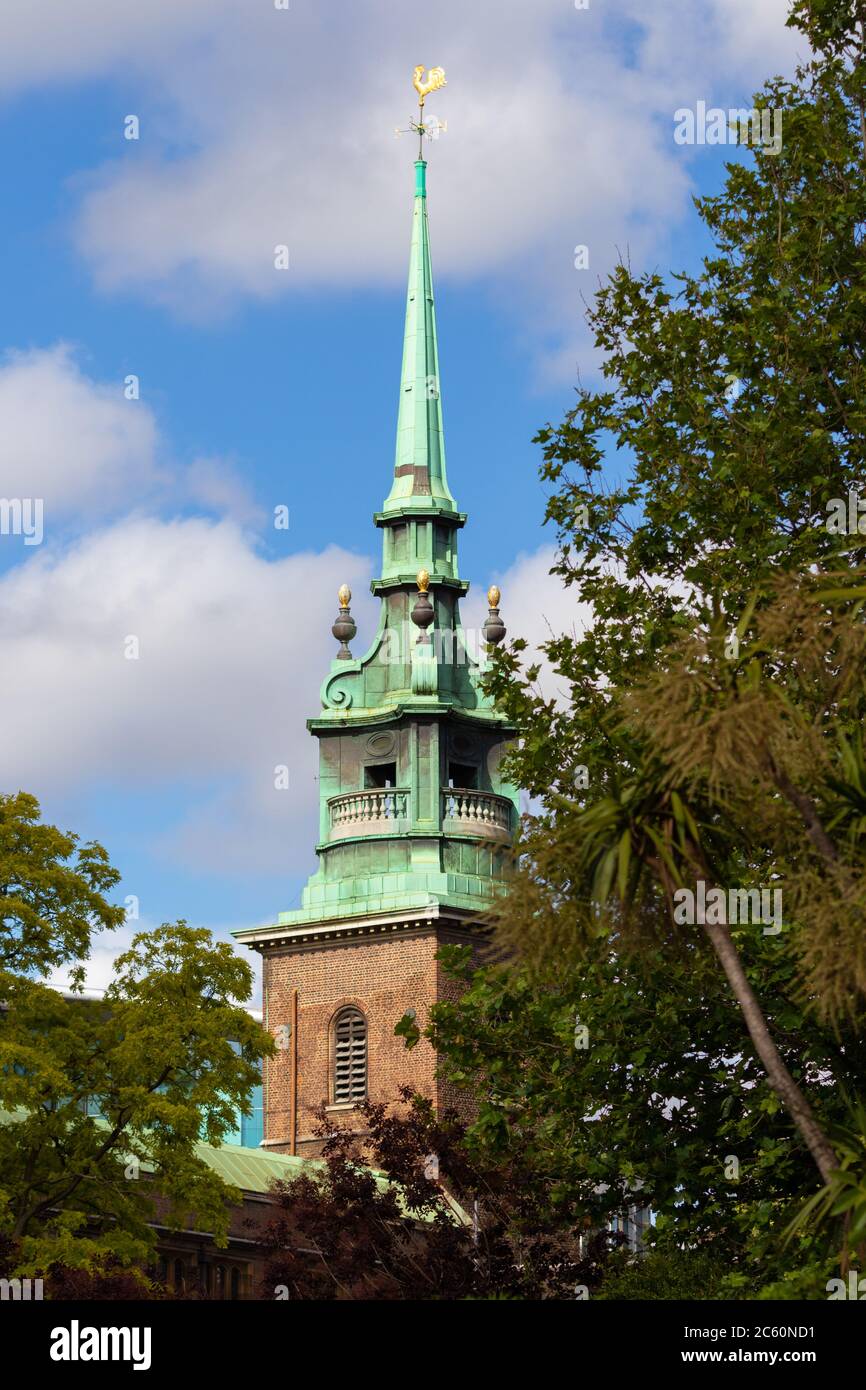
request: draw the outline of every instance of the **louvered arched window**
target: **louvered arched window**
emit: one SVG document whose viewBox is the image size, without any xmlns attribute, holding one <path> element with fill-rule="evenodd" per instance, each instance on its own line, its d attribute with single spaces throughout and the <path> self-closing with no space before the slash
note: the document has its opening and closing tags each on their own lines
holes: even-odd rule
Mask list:
<svg viewBox="0 0 866 1390">
<path fill-rule="evenodd" d="M 334 1025 L 334 1103 L 359 1104 L 365 1101 L 367 1094 L 367 1024 L 363 1013 L 356 1008 L 346 1008 L 337 1015 Z"/>
</svg>

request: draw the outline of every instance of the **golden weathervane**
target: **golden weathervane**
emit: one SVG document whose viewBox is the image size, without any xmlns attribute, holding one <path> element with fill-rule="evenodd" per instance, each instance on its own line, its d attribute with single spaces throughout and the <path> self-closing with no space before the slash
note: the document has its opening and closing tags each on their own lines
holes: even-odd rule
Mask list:
<svg viewBox="0 0 866 1390">
<path fill-rule="evenodd" d="M 429 69 L 427 80 L 422 80 L 424 71 L 423 65 L 419 65 L 414 68 L 413 85 L 419 96 L 419 107 L 423 108 L 426 96 L 446 85 L 446 80 L 444 70 L 441 66 Z"/>
<path fill-rule="evenodd" d="M 447 123 L 433 118 L 429 123 L 424 120 L 424 105 L 426 96 L 447 84 L 444 69 L 440 66 L 430 68 L 424 80 L 425 67 L 419 64 L 414 68 L 413 85 L 419 97 L 419 115 L 417 121 L 410 120 L 409 130 L 403 132 L 399 127 L 395 131 L 396 135 L 413 132 L 419 135 L 419 159 L 423 158 L 423 140 L 426 136 L 431 139 L 437 137 L 439 133 L 447 130 Z"/>
</svg>

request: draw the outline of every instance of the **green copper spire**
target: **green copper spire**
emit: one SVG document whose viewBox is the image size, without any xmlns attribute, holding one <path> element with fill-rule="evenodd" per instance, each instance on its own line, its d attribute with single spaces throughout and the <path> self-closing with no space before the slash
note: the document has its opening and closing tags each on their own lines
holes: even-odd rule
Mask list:
<svg viewBox="0 0 866 1390">
<path fill-rule="evenodd" d="M 384 508 L 386 513 L 442 508 L 455 512 L 456 505 L 447 485 L 440 388 L 438 355 L 426 197 L 426 162 L 420 158 L 415 164 L 416 180 L 408 289 L 405 323 L 394 481 Z"/>
<path fill-rule="evenodd" d="M 370 586 L 381 599 L 378 626 L 366 650 L 354 644 L 357 634 L 348 587 L 341 586 L 332 634 L 339 645 L 321 689 L 322 710 L 307 725 L 320 744 L 318 868 L 303 891 L 302 907 L 281 914 L 275 925 L 241 934 L 249 944 L 288 942 L 334 947 L 338 955 L 352 935 L 385 943 L 393 932 L 423 932 L 444 921 L 461 931 L 505 889 L 512 838 L 520 817 L 518 795 L 504 767 L 504 755 L 516 732 L 485 687 L 486 651 L 505 636 L 497 589 L 491 589 L 482 650 L 476 652 L 460 618 L 460 601 L 470 586 L 459 574 L 457 540 L 467 517 L 457 509 L 446 480 L 438 356 L 426 203 L 425 160 L 415 162 L 415 190 L 394 483 L 383 509 L 373 517 L 383 534 L 382 573 Z M 442 68 L 416 68 L 414 82 L 420 100 L 445 83 Z M 410 128 L 422 139 L 423 123 L 420 118 Z"/>
</svg>

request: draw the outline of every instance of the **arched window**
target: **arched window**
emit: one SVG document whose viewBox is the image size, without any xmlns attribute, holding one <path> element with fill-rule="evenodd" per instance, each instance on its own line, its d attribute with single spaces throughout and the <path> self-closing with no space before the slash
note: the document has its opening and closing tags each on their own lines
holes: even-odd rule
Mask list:
<svg viewBox="0 0 866 1390">
<path fill-rule="evenodd" d="M 356 1008 L 346 1008 L 337 1015 L 334 1025 L 334 1103 L 359 1104 L 366 1100 L 367 1092 L 367 1024 L 363 1013 Z"/>
</svg>

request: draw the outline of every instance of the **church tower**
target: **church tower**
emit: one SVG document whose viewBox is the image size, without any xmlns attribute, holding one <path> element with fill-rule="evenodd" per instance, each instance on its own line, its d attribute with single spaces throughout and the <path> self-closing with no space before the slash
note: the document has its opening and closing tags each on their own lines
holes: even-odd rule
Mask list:
<svg viewBox="0 0 866 1390">
<path fill-rule="evenodd" d="M 282 913 L 272 927 L 239 931 L 236 938 L 264 955 L 264 1024 L 277 1038 L 278 1053 L 264 1064 L 264 1145 L 285 1152 L 315 1155 L 314 1117 L 323 1103 L 333 1112 L 351 1112 L 362 1100 L 393 1101 L 403 1083 L 443 1104 L 443 1084 L 435 1075 L 435 1055 L 426 1039 L 410 1052 L 394 1033 L 395 1023 L 411 1010 L 422 1027 L 430 1007 L 452 989 L 437 963 L 437 951 L 444 943 L 473 943 L 473 922 L 503 887 L 504 869 L 517 820 L 517 793 L 499 771 L 513 729 L 479 687 L 487 650 L 505 635 L 495 587 L 489 594 L 490 613 L 475 645 L 461 625 L 458 603 L 469 587 L 458 568 L 458 536 L 465 523 L 447 481 L 426 195 L 426 161 L 415 163 L 414 205 L 394 472 L 390 491 L 374 520 L 382 536 L 382 573 L 370 586 L 381 602 L 378 629 L 366 654 L 356 657 L 349 648 L 356 634 L 348 588 L 341 587 L 334 635 L 340 646 L 321 688 L 322 712 L 307 722 L 320 747 L 318 868 L 304 889 L 301 909 Z"/>
</svg>

